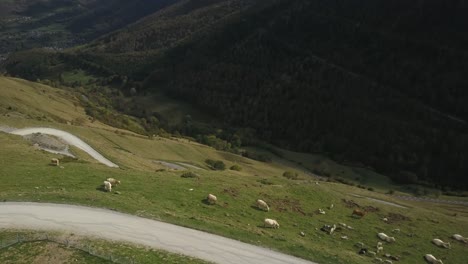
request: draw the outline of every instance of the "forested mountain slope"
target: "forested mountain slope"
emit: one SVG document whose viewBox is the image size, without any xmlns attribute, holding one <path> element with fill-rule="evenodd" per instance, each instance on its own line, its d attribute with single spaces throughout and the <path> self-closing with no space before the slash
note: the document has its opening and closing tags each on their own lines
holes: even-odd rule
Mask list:
<svg viewBox="0 0 468 264">
<path fill-rule="evenodd" d="M 122 0 L 108 0 L 104 1 L 92 0 L 46 0 L 16 1 L 0 0 L 0 54 L 20 50 L 45 47 L 53 49 L 62 49 L 85 43 L 108 32 L 118 29 L 141 18 L 177 1 L 178 0 L 136 0 L 132 1 Z"/>
<path fill-rule="evenodd" d="M 467 19 L 462 15 L 467 6 L 426 1 L 418 3 L 376 1 L 362 1 L 358 4 L 352 4 L 348 1 L 280 1 L 240 20 L 227 22 L 221 30 L 213 30 L 210 35 L 198 38 L 167 53 L 161 71 L 153 73 L 151 83 L 163 83 L 169 93 L 218 113 L 229 123 L 255 128 L 263 138 L 280 145 L 303 151 L 330 153 L 335 159 L 360 161 L 403 181 L 432 180 L 439 183 L 468 184 L 465 176 L 468 169 L 468 139 L 466 121 L 468 117 L 468 77 L 468 57 L 463 45 L 466 41 L 466 35 L 461 34 Z"/>
<path fill-rule="evenodd" d="M 327 153 L 338 161 L 352 161 L 371 166 L 403 182 L 429 181 L 438 184 L 468 187 L 468 138 L 466 121 L 468 117 L 468 87 L 467 18 L 468 5 L 463 1 L 446 2 L 437 0 L 403 1 L 366 0 L 358 1 L 335 0 L 217 1 L 192 1 L 186 0 L 162 10 L 120 30 L 105 36 L 84 47 L 64 53 L 40 55 L 42 61 L 82 68 L 94 74 L 113 75 L 118 79 L 144 84 L 138 92 L 145 93 L 163 90 L 175 97 L 188 101 L 223 118 L 228 125 L 254 128 L 260 137 L 276 144 L 296 150 Z M 12 58 L 8 63 L 8 71 L 27 77 L 54 76 L 55 72 L 43 67 L 41 75 L 24 69 L 24 54 Z"/>
</svg>

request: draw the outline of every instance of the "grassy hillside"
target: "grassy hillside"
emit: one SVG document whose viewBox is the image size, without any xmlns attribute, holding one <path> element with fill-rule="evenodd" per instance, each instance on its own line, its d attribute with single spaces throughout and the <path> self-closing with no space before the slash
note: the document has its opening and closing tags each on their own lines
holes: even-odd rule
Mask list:
<svg viewBox="0 0 468 264">
<path fill-rule="evenodd" d="M 422 256 L 429 252 L 449 263 L 463 263 L 467 246 L 457 243 L 449 238 L 452 234 L 468 230 L 468 216 L 466 207 L 457 207 L 458 215 L 453 217 L 453 207 L 441 205 L 423 205 L 395 200 L 390 196 L 341 184 L 321 181 L 317 185 L 314 179 L 282 160 L 265 163 L 259 162 L 190 142 L 178 139 L 148 138 L 100 124 L 86 122 L 80 125 L 68 125 L 48 118 L 39 120 L 28 116 L 30 106 L 34 106 L 45 116 L 54 116 L 45 108 L 35 106 L 49 101 L 48 95 L 52 94 L 56 101 L 64 100 L 62 104 L 56 103 L 55 113 L 65 121 L 79 114 L 86 119 L 81 108 L 75 108 L 70 98 L 65 94 L 60 98 L 54 94 L 64 91 L 11 78 L 1 78 L 2 82 L 10 84 L 8 91 L 1 86 L 2 109 L 10 102 L 16 102 L 16 115 L 7 109 L 0 117 L 0 125 L 15 127 L 46 126 L 62 129 L 77 135 L 122 168 L 112 169 L 97 163 L 87 155 L 75 150 L 79 160 L 62 159 L 63 169 L 47 165 L 55 155 L 35 149 L 21 137 L 0 133 L 0 176 L 2 180 L 1 200 L 14 201 L 43 201 L 98 206 L 190 227 L 241 240 L 250 243 L 267 247 L 322 263 L 362 263 L 371 262 L 371 258 L 359 255 L 354 243 L 363 242 L 372 249 L 379 239 L 375 236 L 379 231 L 396 236 L 396 243 L 384 245 L 384 252 L 400 256 L 405 263 L 420 263 Z M 194 165 L 202 169 L 191 169 L 199 178 L 180 178 L 183 172 L 174 170 L 152 161 L 181 162 Z M 207 158 L 223 161 L 229 167 L 236 164 L 242 166 L 242 171 L 211 171 L 205 162 Z M 347 207 L 342 199 L 353 200 L 362 207 L 375 211 L 361 219 L 351 218 L 351 212 L 356 206 Z M 98 187 L 107 176 L 122 180 L 122 184 L 114 189 L 121 194 L 101 192 Z M 323 225 L 345 223 L 352 226 L 354 230 L 345 229 L 329 235 L 319 230 Z M 429 242 L 436 237 L 452 242 L 452 250 L 438 249 Z M 265 217 L 277 219 L 282 227 L 278 230 L 266 229 L 261 226 Z M 253 207 L 255 200 L 261 198 L 271 205 L 271 212 L 259 211 Z M 209 192 L 218 195 L 218 204 L 211 207 L 201 202 Z M 409 208 L 400 208 L 356 196 L 375 198 L 399 204 Z M 298 171 L 299 179 L 291 180 L 281 176 L 287 170 Z M 15 94 L 12 90 L 26 93 L 21 101 L 15 100 Z M 400 234 L 394 234 L 390 231 L 396 228 L 402 229 Z M 319 207 L 326 211 L 325 215 L 317 214 Z M 37 93 L 37 87 L 45 89 L 47 93 Z M 382 221 L 383 216 L 391 219 L 387 223 Z M 347 236 L 350 240 L 343 240 L 340 236 Z M 326 208 L 332 204 L 336 205 L 330 210 Z"/>
<path fill-rule="evenodd" d="M 0 249 L 0 259 L 1 263 L 10 264 L 17 264 L 44 263 L 53 264 L 76 263 L 99 264 L 112 263 L 130 263 L 132 262 L 145 264 L 164 263 L 207 263 L 207 262 L 196 259 L 144 247 L 123 243 L 106 241 L 95 238 L 91 239 L 73 234 L 67 234 L 56 232 L 51 232 L 47 233 L 30 231 L 20 231 L 0 230 L 0 241 L 5 242 L 16 241 L 18 237 L 25 242 L 18 243 L 6 248 Z M 108 259 L 112 256 L 112 261 Z"/>
<path fill-rule="evenodd" d="M 228 128 L 245 128 L 256 133 L 248 133 L 240 140 L 245 143 L 256 137 L 287 149 L 325 155 L 340 163 L 358 163 L 390 176 L 401 183 L 416 183 L 438 188 L 466 189 L 468 183 L 464 178 L 468 170 L 467 101 L 465 72 L 467 57 L 465 50 L 466 37 L 461 33 L 467 22 L 463 12 L 468 7 L 462 2 L 446 3 L 430 0 L 420 2 L 396 1 L 392 2 L 367 0 L 352 4 L 347 1 L 299 0 L 254 1 L 250 0 L 220 1 L 197 1 L 185 0 L 169 6 L 119 30 L 104 36 L 86 45 L 63 52 L 33 50 L 11 55 L 6 63 L 7 70 L 12 74 L 33 80 L 48 79 L 60 82 L 72 72 L 82 72 L 96 77 L 93 90 L 113 88 L 107 98 L 128 114 L 147 119 L 154 116 L 145 100 L 135 100 L 134 96 L 149 98 L 162 92 L 216 116 Z M 182 125 L 169 129 L 193 137 L 205 133 L 195 133 Z M 241 136 L 235 131 L 220 137 L 230 143 Z M 86 86 L 88 81 L 84 78 L 74 86 Z"/>
</svg>

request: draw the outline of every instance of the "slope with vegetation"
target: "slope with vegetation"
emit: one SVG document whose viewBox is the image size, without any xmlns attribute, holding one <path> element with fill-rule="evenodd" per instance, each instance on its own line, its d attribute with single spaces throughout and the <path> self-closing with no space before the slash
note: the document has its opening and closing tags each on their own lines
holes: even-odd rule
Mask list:
<svg viewBox="0 0 468 264">
<path fill-rule="evenodd" d="M 97 37 L 122 27 L 177 1 L 175 0 L 139 0 L 135 1 L 113 0 L 102 1 L 90 0 L 47 0 L 15 1 L 1 0 L 0 5 L 0 54 L 21 50 L 36 48 L 62 49 L 85 43 Z"/>
<path fill-rule="evenodd" d="M 461 34 L 467 22 L 463 13 L 468 7 L 461 1 L 448 3 L 432 0 L 415 2 L 401 1 L 361 1 L 357 4 L 346 1 L 301 0 L 251 1 L 181 1 L 135 23 L 84 46 L 63 53 L 32 51 L 12 55 L 6 65 L 8 72 L 31 79 L 62 79 L 61 74 L 80 69 L 99 77 L 99 84 L 119 90 L 113 97 L 113 105 L 126 104 L 121 110 L 147 120 L 154 115 L 129 96 L 164 92 L 214 114 L 229 127 L 241 127 L 225 133 L 218 133 L 202 128 L 193 129 L 185 119 L 178 127 L 165 128 L 170 131 L 200 138 L 200 142 L 210 142 L 209 136 L 216 136 L 221 149 L 238 142 L 248 144 L 253 135 L 285 148 L 312 153 L 323 153 L 342 163 L 351 163 L 369 166 L 401 183 L 415 183 L 438 187 L 466 188 L 468 183 L 464 178 L 468 170 L 467 101 L 465 72 L 467 57 L 464 47 L 467 37 Z"/>
<path fill-rule="evenodd" d="M 412 263 L 419 262 L 424 254 L 430 252 L 448 263 L 460 263 L 464 261 L 466 246 L 449 240 L 451 235 L 468 229 L 468 214 L 466 207 L 455 205 L 437 205 L 398 201 L 384 194 L 388 190 L 384 184 L 372 191 L 332 182 L 320 181 L 316 184 L 315 179 L 283 159 L 276 157 L 270 163 L 260 162 L 198 144 L 191 141 L 174 138 L 150 138 L 91 121 L 80 105 L 73 107 L 74 95 L 52 87 L 11 78 L 1 78 L 0 82 L 9 83 L 8 89 L 0 89 L 1 125 L 15 127 L 47 126 L 65 130 L 76 135 L 119 165 L 121 169 L 112 169 L 98 163 L 83 152 L 72 148 L 78 159 L 61 158 L 63 169 L 47 165 L 55 155 L 35 149 L 21 137 L 0 133 L 0 160 L 2 179 L 1 200 L 14 201 L 41 201 L 87 205 L 107 208 L 202 230 L 270 248 L 322 263 L 363 263 L 372 260 L 368 257 L 359 255 L 354 244 L 361 241 L 372 248 L 377 242 L 377 232 L 385 232 L 396 237 L 398 242 L 384 245 L 385 252 L 400 257 L 401 261 Z M 155 160 L 195 165 L 200 169 L 193 169 L 196 177 L 180 177 L 187 172 L 170 170 Z M 101 191 L 100 184 L 108 177 L 119 179 L 123 182 L 111 194 Z M 238 164 L 243 170 L 211 170 L 205 163 L 207 159 L 221 162 L 228 168 Z M 338 230 L 331 236 L 319 229 L 324 225 L 346 223 L 354 228 Z M 430 241 L 436 237 L 453 242 L 451 250 L 436 248 Z M 272 218 L 280 221 L 280 229 L 263 228 L 263 218 Z M 270 206 L 270 213 L 255 209 L 256 199 L 264 199 Z M 352 210 L 358 206 L 370 212 L 361 219 L 351 217 Z M 337 172 L 362 173 L 363 177 L 374 172 L 356 170 L 346 167 L 336 167 Z M 208 193 L 214 193 L 218 198 L 217 205 L 208 205 L 202 202 Z M 399 204 L 411 208 L 401 208 L 353 195 L 373 198 Z M 84 122 L 71 124 L 66 122 L 81 117 Z M 290 179 L 282 176 L 287 170 L 296 176 Z M 392 234 L 391 229 L 399 228 L 402 233 Z M 54 106 L 54 111 L 48 111 L 47 102 Z M 325 215 L 317 214 L 319 208 L 327 211 Z M 287 157 L 301 154 L 286 152 Z M 392 221 L 381 221 L 385 217 Z M 311 159 L 304 155 L 302 160 Z M 327 209 L 333 203 L 334 209 Z M 340 238 L 347 235 L 348 240 Z M 20 100 L 18 93 L 23 93 Z"/>
</svg>

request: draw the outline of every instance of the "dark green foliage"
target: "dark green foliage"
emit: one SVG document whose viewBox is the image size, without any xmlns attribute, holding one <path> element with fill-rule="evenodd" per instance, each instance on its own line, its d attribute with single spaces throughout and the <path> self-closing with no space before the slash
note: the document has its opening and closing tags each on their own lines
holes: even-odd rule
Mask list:
<svg viewBox="0 0 468 264">
<path fill-rule="evenodd" d="M 223 161 L 219 160 L 215 160 L 207 159 L 205 162 L 214 170 L 225 170 L 226 166 Z"/>
<path fill-rule="evenodd" d="M 333 181 L 334 181 L 344 184 L 353 186 L 356 185 L 352 182 L 343 178 L 339 177 L 337 178 L 329 178 Z"/>
<path fill-rule="evenodd" d="M 221 139 L 214 135 L 200 135 L 197 137 L 197 141 L 201 143 L 212 147 L 218 150 L 230 150 L 231 148 L 231 144 L 225 140 Z"/>
<path fill-rule="evenodd" d="M 186 172 L 181 175 L 182 178 L 199 178 L 199 176 L 195 173 L 188 171 L 190 172 Z"/>
<path fill-rule="evenodd" d="M 238 171 L 241 171 L 242 169 L 242 167 L 236 164 L 232 166 L 231 165 L 230 170 Z"/>
<path fill-rule="evenodd" d="M 139 22 L 105 36 L 84 47 L 55 55 L 34 56 L 31 63 L 25 63 L 29 56 L 14 56 L 6 62 L 10 73 L 34 79 L 50 79 L 64 68 L 82 68 L 98 76 L 115 76 L 104 84 L 127 92 L 134 86 L 140 95 L 163 89 L 170 95 L 189 102 L 217 116 L 228 127 L 243 127 L 249 133 L 238 133 L 237 138 L 214 131 L 196 133 L 193 125 L 165 130 L 197 137 L 198 141 L 221 150 L 233 151 L 241 145 L 255 143 L 255 137 L 292 150 L 325 154 L 339 162 L 346 161 L 358 162 L 390 176 L 398 182 L 449 185 L 459 188 L 468 187 L 465 177 L 468 172 L 468 106 L 467 76 L 468 56 L 464 50 L 468 43 L 466 35 L 468 6 L 459 1 L 396 1 L 374 0 L 353 1 L 295 0 L 253 1 L 241 0 L 221 1 L 184 1 L 147 17 Z M 121 109 L 148 121 L 136 102 L 130 102 Z M 269 159 L 246 151 L 245 156 L 260 160 Z M 105 6 L 110 7 L 119 2 L 115 0 Z"/>
<path fill-rule="evenodd" d="M 270 156 L 266 155 L 267 154 L 262 154 L 251 151 L 244 151 L 240 154 L 242 154 L 242 156 L 255 160 L 263 162 L 270 162 L 272 161 Z"/>
<path fill-rule="evenodd" d="M 114 30 L 121 28 L 166 6 L 174 3 L 179 0 L 136 0 L 132 1 L 122 0 L 108 0 L 104 1 L 98 0 L 30 0 L 26 1 L 0 1 L 0 54 L 33 48 L 44 47 L 52 49 L 61 49 L 71 47 L 93 39 Z M 2 21 L 5 16 L 8 20 Z"/>
<path fill-rule="evenodd" d="M 295 180 L 297 180 L 299 177 L 298 173 L 296 172 L 289 171 L 285 171 L 282 176 L 288 179 Z"/>
</svg>

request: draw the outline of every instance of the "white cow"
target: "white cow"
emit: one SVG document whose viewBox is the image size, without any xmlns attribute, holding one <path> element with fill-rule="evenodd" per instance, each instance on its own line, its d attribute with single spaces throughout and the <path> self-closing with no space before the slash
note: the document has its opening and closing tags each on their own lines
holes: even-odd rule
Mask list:
<svg viewBox="0 0 468 264">
<path fill-rule="evenodd" d="M 277 229 L 275 228 L 279 228 L 279 225 L 277 221 L 272 219 L 265 219 L 264 222 L 264 227 L 271 227 Z"/>
<path fill-rule="evenodd" d="M 259 198 L 256 202 L 256 204 L 259 209 L 266 210 L 267 212 L 269 211 L 269 207 L 267 203 L 264 201 L 260 199 Z"/>
<path fill-rule="evenodd" d="M 431 254 L 426 254 L 424 257 L 424 259 L 428 262 L 432 264 L 443 264 L 442 260 L 436 258 Z"/>
<path fill-rule="evenodd" d="M 466 238 L 459 234 L 455 234 L 451 237 L 458 241 L 465 242 L 463 243 L 468 243 L 468 238 Z"/>
<path fill-rule="evenodd" d="M 113 191 L 112 190 L 112 184 L 110 182 L 106 181 L 103 182 L 105 190 L 109 192 Z"/>
<path fill-rule="evenodd" d="M 443 242 L 442 240 L 438 239 L 434 239 L 433 238 L 432 243 L 440 247 L 449 248 L 447 249 L 451 248 L 451 246 L 449 242 Z"/>
<path fill-rule="evenodd" d="M 377 234 L 380 239 L 386 241 L 390 243 L 391 242 L 395 242 L 395 238 L 394 237 L 390 237 L 388 236 L 384 233 L 379 233 Z"/>
<path fill-rule="evenodd" d="M 216 196 L 212 194 L 208 194 L 207 199 L 208 203 L 211 204 L 216 204 L 217 200 L 217 197 Z"/>
<path fill-rule="evenodd" d="M 122 183 L 121 182 L 120 180 L 117 180 L 113 178 L 108 178 L 105 180 L 109 182 L 114 186 Z"/>
</svg>

